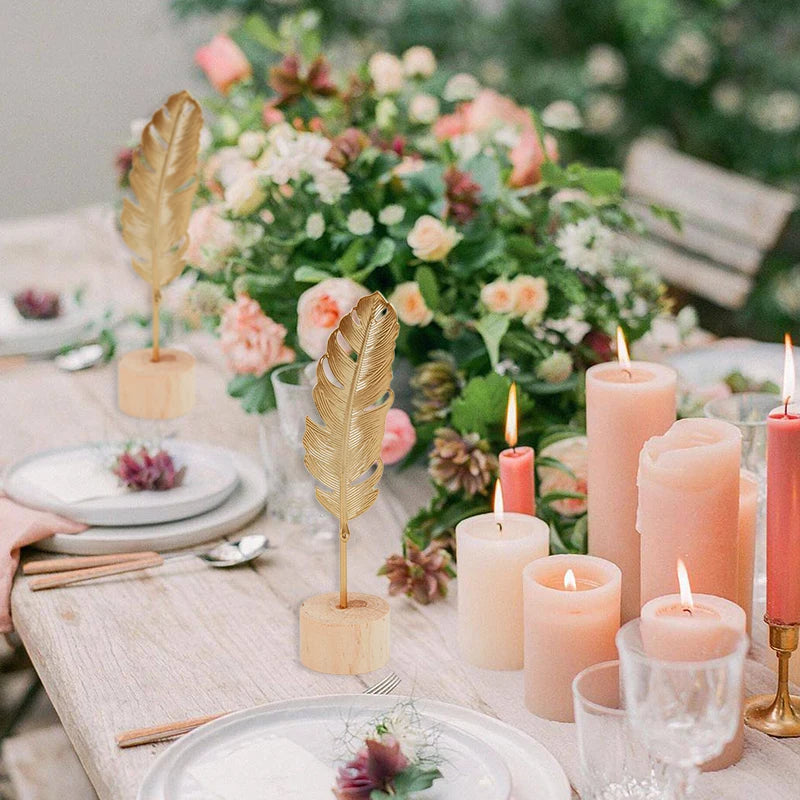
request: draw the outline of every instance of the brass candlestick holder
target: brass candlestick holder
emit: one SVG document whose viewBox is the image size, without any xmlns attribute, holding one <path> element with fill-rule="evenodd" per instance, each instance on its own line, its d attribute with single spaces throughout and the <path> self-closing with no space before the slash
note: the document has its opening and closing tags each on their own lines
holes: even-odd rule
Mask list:
<svg viewBox="0 0 800 800">
<path fill-rule="evenodd" d="M 778 687 L 775 695 L 758 695 L 747 699 L 744 710 L 744 722 L 750 727 L 772 736 L 786 738 L 800 736 L 800 698 L 789 693 L 789 660 L 793 652 L 797 649 L 800 636 L 800 624 L 790 625 L 776 624 L 764 617 L 769 626 L 769 646 L 776 651 L 778 658 Z"/>
</svg>

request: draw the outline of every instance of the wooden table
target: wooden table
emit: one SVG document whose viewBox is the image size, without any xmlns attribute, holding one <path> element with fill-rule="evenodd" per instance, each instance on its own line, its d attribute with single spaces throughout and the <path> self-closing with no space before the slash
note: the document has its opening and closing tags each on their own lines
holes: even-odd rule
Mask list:
<svg viewBox="0 0 800 800">
<path fill-rule="evenodd" d="M 159 569 L 48 592 L 31 593 L 22 577 L 17 579 L 11 600 L 15 622 L 36 669 L 101 800 L 133 800 L 145 773 L 165 744 L 119 751 L 113 736 L 123 730 L 289 698 L 361 690 L 380 676 L 338 677 L 315 674 L 300 666 L 297 655 L 297 615 L 303 598 L 336 586 L 337 564 L 334 546 L 314 546 L 302 535 L 264 517 L 248 527 L 282 541 L 269 557 L 234 571 L 214 571 L 191 559 L 168 563 Z M 393 647 L 390 667 L 404 679 L 400 691 L 466 705 L 507 721 L 544 743 L 557 757 L 574 783 L 578 775 L 574 725 L 547 722 L 530 715 L 524 707 L 522 673 L 492 673 L 464 665 L 456 656 L 454 590 L 449 599 L 424 608 L 401 597 L 392 601 Z M 128 433 L 130 426 L 115 409 L 113 368 L 105 367 L 69 376 L 45 361 L 0 368 L 1 459 L 5 464 L 40 449 Z M 94 293 L 107 298 L 144 297 L 139 284 L 128 275 L 106 215 L 93 210 L 56 219 L 0 225 L 0 262 L 4 286 L 24 269 L 25 281 L 42 282 L 53 276 L 62 287 L 90 277 Z M 350 548 L 352 587 L 384 595 L 387 582 L 375 574 L 385 556 L 398 548 L 401 526 L 428 493 L 422 472 L 400 475 L 389 470 L 376 506 L 354 524 Z M 701 777 L 697 797 L 709 800 L 783 800 L 796 795 L 800 766 L 800 741 L 774 740 L 747 730 L 745 759 L 731 770 Z M 198 338 L 191 343 L 199 362 L 197 408 L 176 426 L 182 434 L 258 456 L 257 418 L 246 416 L 225 392 L 226 374 L 212 339 Z M 748 692 L 768 691 L 776 685 L 772 671 L 751 660 L 747 672 Z M 756 656 L 769 662 L 771 655 L 758 649 Z"/>
</svg>

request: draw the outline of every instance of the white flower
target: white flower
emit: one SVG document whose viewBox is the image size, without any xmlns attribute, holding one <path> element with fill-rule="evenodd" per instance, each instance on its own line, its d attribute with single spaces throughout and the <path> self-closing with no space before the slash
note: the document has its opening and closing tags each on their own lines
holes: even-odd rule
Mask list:
<svg viewBox="0 0 800 800">
<path fill-rule="evenodd" d="M 516 288 L 510 281 L 503 279 L 498 279 L 483 286 L 480 293 L 480 297 L 481 301 L 488 310 L 493 313 L 510 314 L 514 312 L 517 298 Z"/>
<path fill-rule="evenodd" d="M 627 77 L 627 69 L 624 57 L 616 48 L 606 44 L 599 44 L 592 47 L 589 51 L 586 64 L 586 75 L 587 83 L 594 86 L 608 85 L 613 86 L 618 86 L 624 83 Z"/>
<path fill-rule="evenodd" d="M 759 98 L 753 103 L 752 116 L 757 125 L 763 129 L 777 133 L 789 133 L 800 127 L 800 98 L 794 91 L 780 90 Z"/>
<path fill-rule="evenodd" d="M 429 746 L 428 736 L 414 709 L 408 705 L 400 705 L 393 710 L 390 715 L 382 720 L 382 726 L 385 730 L 385 736 L 389 737 L 398 743 L 403 754 L 412 764 L 419 760 Z"/>
<path fill-rule="evenodd" d="M 477 79 L 473 75 L 466 73 L 458 73 L 450 78 L 445 85 L 443 95 L 444 99 L 449 102 L 455 102 L 471 100 L 480 92 L 480 85 Z"/>
<path fill-rule="evenodd" d="M 306 219 L 305 232 L 307 237 L 313 240 L 317 240 L 321 238 L 325 231 L 325 221 L 323 215 L 319 212 L 314 212 Z"/>
<path fill-rule="evenodd" d="M 238 143 L 238 148 L 242 155 L 249 159 L 254 159 L 259 156 L 267 140 L 265 131 L 245 131 L 239 136 Z"/>
<path fill-rule="evenodd" d="M 570 344 L 574 345 L 579 343 L 591 329 L 591 326 L 583 320 L 573 315 L 561 319 L 547 321 L 547 327 L 551 330 L 564 336 Z M 558 337 L 555 337 L 554 341 L 558 341 Z"/>
<path fill-rule="evenodd" d="M 432 76 L 436 70 L 437 64 L 435 56 L 430 48 L 423 46 L 412 46 L 403 53 L 402 60 L 405 74 L 410 77 L 420 77 L 427 78 Z"/>
<path fill-rule="evenodd" d="M 591 197 L 585 190 L 574 188 L 566 188 L 558 191 L 551 197 L 548 204 L 551 210 L 557 211 L 566 204 L 580 204 L 591 205 Z"/>
<path fill-rule="evenodd" d="M 566 100 L 559 100 L 551 103 L 543 110 L 541 118 L 545 126 L 559 130 L 573 130 L 578 129 L 582 126 L 582 121 L 580 113 L 577 107 L 573 102 Z"/>
<path fill-rule="evenodd" d="M 354 236 L 361 236 L 370 234 L 374 227 L 374 221 L 372 216 L 366 211 L 362 209 L 357 209 L 350 212 L 347 219 L 347 228 Z"/>
<path fill-rule="evenodd" d="M 462 237 L 455 228 L 447 226 L 438 219 L 430 215 L 422 215 L 415 223 L 407 237 L 407 241 L 415 256 L 423 261 L 432 262 L 443 260 Z"/>
<path fill-rule="evenodd" d="M 199 141 L 199 149 L 201 153 L 207 151 L 213 142 L 213 136 L 209 128 L 205 125 L 203 125 L 200 132 Z"/>
<path fill-rule="evenodd" d="M 563 383 L 572 374 L 573 368 L 573 364 L 572 359 L 569 353 L 562 351 L 555 351 L 538 365 L 536 369 L 536 373 L 539 378 L 549 383 Z"/>
<path fill-rule="evenodd" d="M 627 300 L 632 290 L 632 284 L 629 278 L 618 276 L 611 276 L 606 279 L 605 284 L 614 297 L 618 304 L 622 304 Z"/>
<path fill-rule="evenodd" d="M 699 321 L 698 315 L 696 309 L 692 306 L 687 305 L 680 309 L 676 317 L 677 326 L 682 340 L 695 331 L 698 325 Z"/>
<path fill-rule="evenodd" d="M 254 212 L 266 198 L 266 193 L 261 184 L 261 173 L 253 171 L 243 175 L 225 191 L 225 202 L 231 213 L 237 216 L 245 216 Z"/>
<path fill-rule="evenodd" d="M 737 113 L 742 109 L 743 103 L 743 93 L 740 87 L 734 83 L 730 82 L 720 82 L 712 89 L 711 96 L 712 103 L 719 112 L 726 115 L 732 115 Z"/>
<path fill-rule="evenodd" d="M 235 142 L 237 139 L 241 130 L 240 126 L 236 119 L 229 114 L 223 114 L 218 120 L 218 127 L 221 138 L 227 142 Z"/>
<path fill-rule="evenodd" d="M 623 101 L 616 95 L 608 93 L 596 93 L 589 98 L 585 112 L 585 127 L 590 133 L 597 134 L 608 133 L 618 124 L 622 117 L 624 110 Z"/>
<path fill-rule="evenodd" d="M 271 139 L 270 145 L 259 160 L 258 164 L 276 184 L 283 185 L 292 180 L 298 180 L 304 173 L 313 176 L 331 166 L 325 159 L 331 147 L 330 141 L 322 135 L 309 132 L 296 133 L 290 128 L 282 128 L 278 134 L 267 139 Z"/>
<path fill-rule="evenodd" d="M 327 169 L 319 169 L 314 176 L 314 186 L 322 202 L 329 205 L 337 203 L 343 195 L 349 191 L 350 185 L 348 176 L 342 171 L 329 164 Z"/>
<path fill-rule="evenodd" d="M 395 309 L 400 320 L 406 325 L 423 327 L 429 324 L 433 319 L 433 313 L 427 306 L 416 281 L 410 281 L 398 284 L 388 300 Z"/>
<path fill-rule="evenodd" d="M 133 142 L 140 143 L 143 131 L 150 120 L 147 118 L 136 118 L 130 122 L 130 137 Z"/>
<path fill-rule="evenodd" d="M 369 59 L 368 66 L 369 74 L 374 84 L 376 92 L 381 95 L 394 94 L 402 89 L 404 82 L 404 72 L 403 63 L 395 55 L 385 52 L 377 52 Z"/>
<path fill-rule="evenodd" d="M 412 121 L 423 124 L 430 124 L 439 116 L 439 102 L 437 98 L 429 94 L 420 93 L 414 96 L 411 100 L 409 106 L 409 116 Z"/>
<path fill-rule="evenodd" d="M 597 218 L 591 217 L 567 225 L 560 230 L 556 238 L 556 245 L 562 258 L 568 266 L 591 274 L 607 271 L 611 266 L 613 260 L 615 239 L 613 231 L 603 226 Z"/>
<path fill-rule="evenodd" d="M 664 73 L 673 78 L 681 80 L 694 86 L 702 84 L 708 77 L 714 57 L 714 53 L 711 45 L 707 38 L 698 30 L 687 30 L 679 34 L 660 54 L 659 62 Z"/>
<path fill-rule="evenodd" d="M 378 218 L 380 223 L 387 226 L 390 226 L 398 224 L 402 221 L 405 215 L 405 208 L 398 204 L 392 204 L 383 208 L 379 213 Z"/>
<path fill-rule="evenodd" d="M 479 153 L 481 149 L 481 142 L 478 136 L 473 133 L 467 133 L 454 136 L 450 141 L 450 145 L 460 162 L 467 162 Z"/>
<path fill-rule="evenodd" d="M 254 168 L 252 162 L 242 156 L 237 147 L 224 147 L 211 155 L 206 166 L 206 176 L 216 180 L 225 188 L 229 187 L 244 175 L 252 172 Z"/>
</svg>

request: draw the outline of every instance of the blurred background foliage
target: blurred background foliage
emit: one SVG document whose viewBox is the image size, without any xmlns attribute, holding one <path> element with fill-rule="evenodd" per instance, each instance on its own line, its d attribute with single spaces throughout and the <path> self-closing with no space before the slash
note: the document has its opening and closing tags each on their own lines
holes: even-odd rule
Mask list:
<svg viewBox="0 0 800 800">
<path fill-rule="evenodd" d="M 171 0 L 178 15 L 224 12 L 263 18 L 275 26 L 287 12 L 310 8 L 320 13 L 327 51 L 334 63 L 351 62 L 379 47 L 398 53 L 415 44 L 429 45 L 447 68 L 473 73 L 483 82 L 543 110 L 556 101 L 570 100 L 580 112 L 580 126 L 568 119 L 561 140 L 564 157 L 601 165 L 622 164 L 629 142 L 643 134 L 655 136 L 685 152 L 755 178 L 795 190 L 800 189 L 800 0 L 487 0 Z"/>
</svg>

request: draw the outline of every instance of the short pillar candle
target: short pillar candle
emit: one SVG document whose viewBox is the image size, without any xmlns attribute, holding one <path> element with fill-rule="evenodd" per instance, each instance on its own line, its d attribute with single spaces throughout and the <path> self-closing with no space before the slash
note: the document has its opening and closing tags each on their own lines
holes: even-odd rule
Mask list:
<svg viewBox="0 0 800 800">
<path fill-rule="evenodd" d="M 525 627 L 525 700 L 528 710 L 541 717 L 555 721 L 572 722 L 574 718 L 571 684 L 575 676 L 588 666 L 617 658 L 615 639 L 620 623 L 621 571 L 614 563 L 597 557 L 574 555 L 555 555 L 530 563 L 523 572 Z"/>
</svg>

